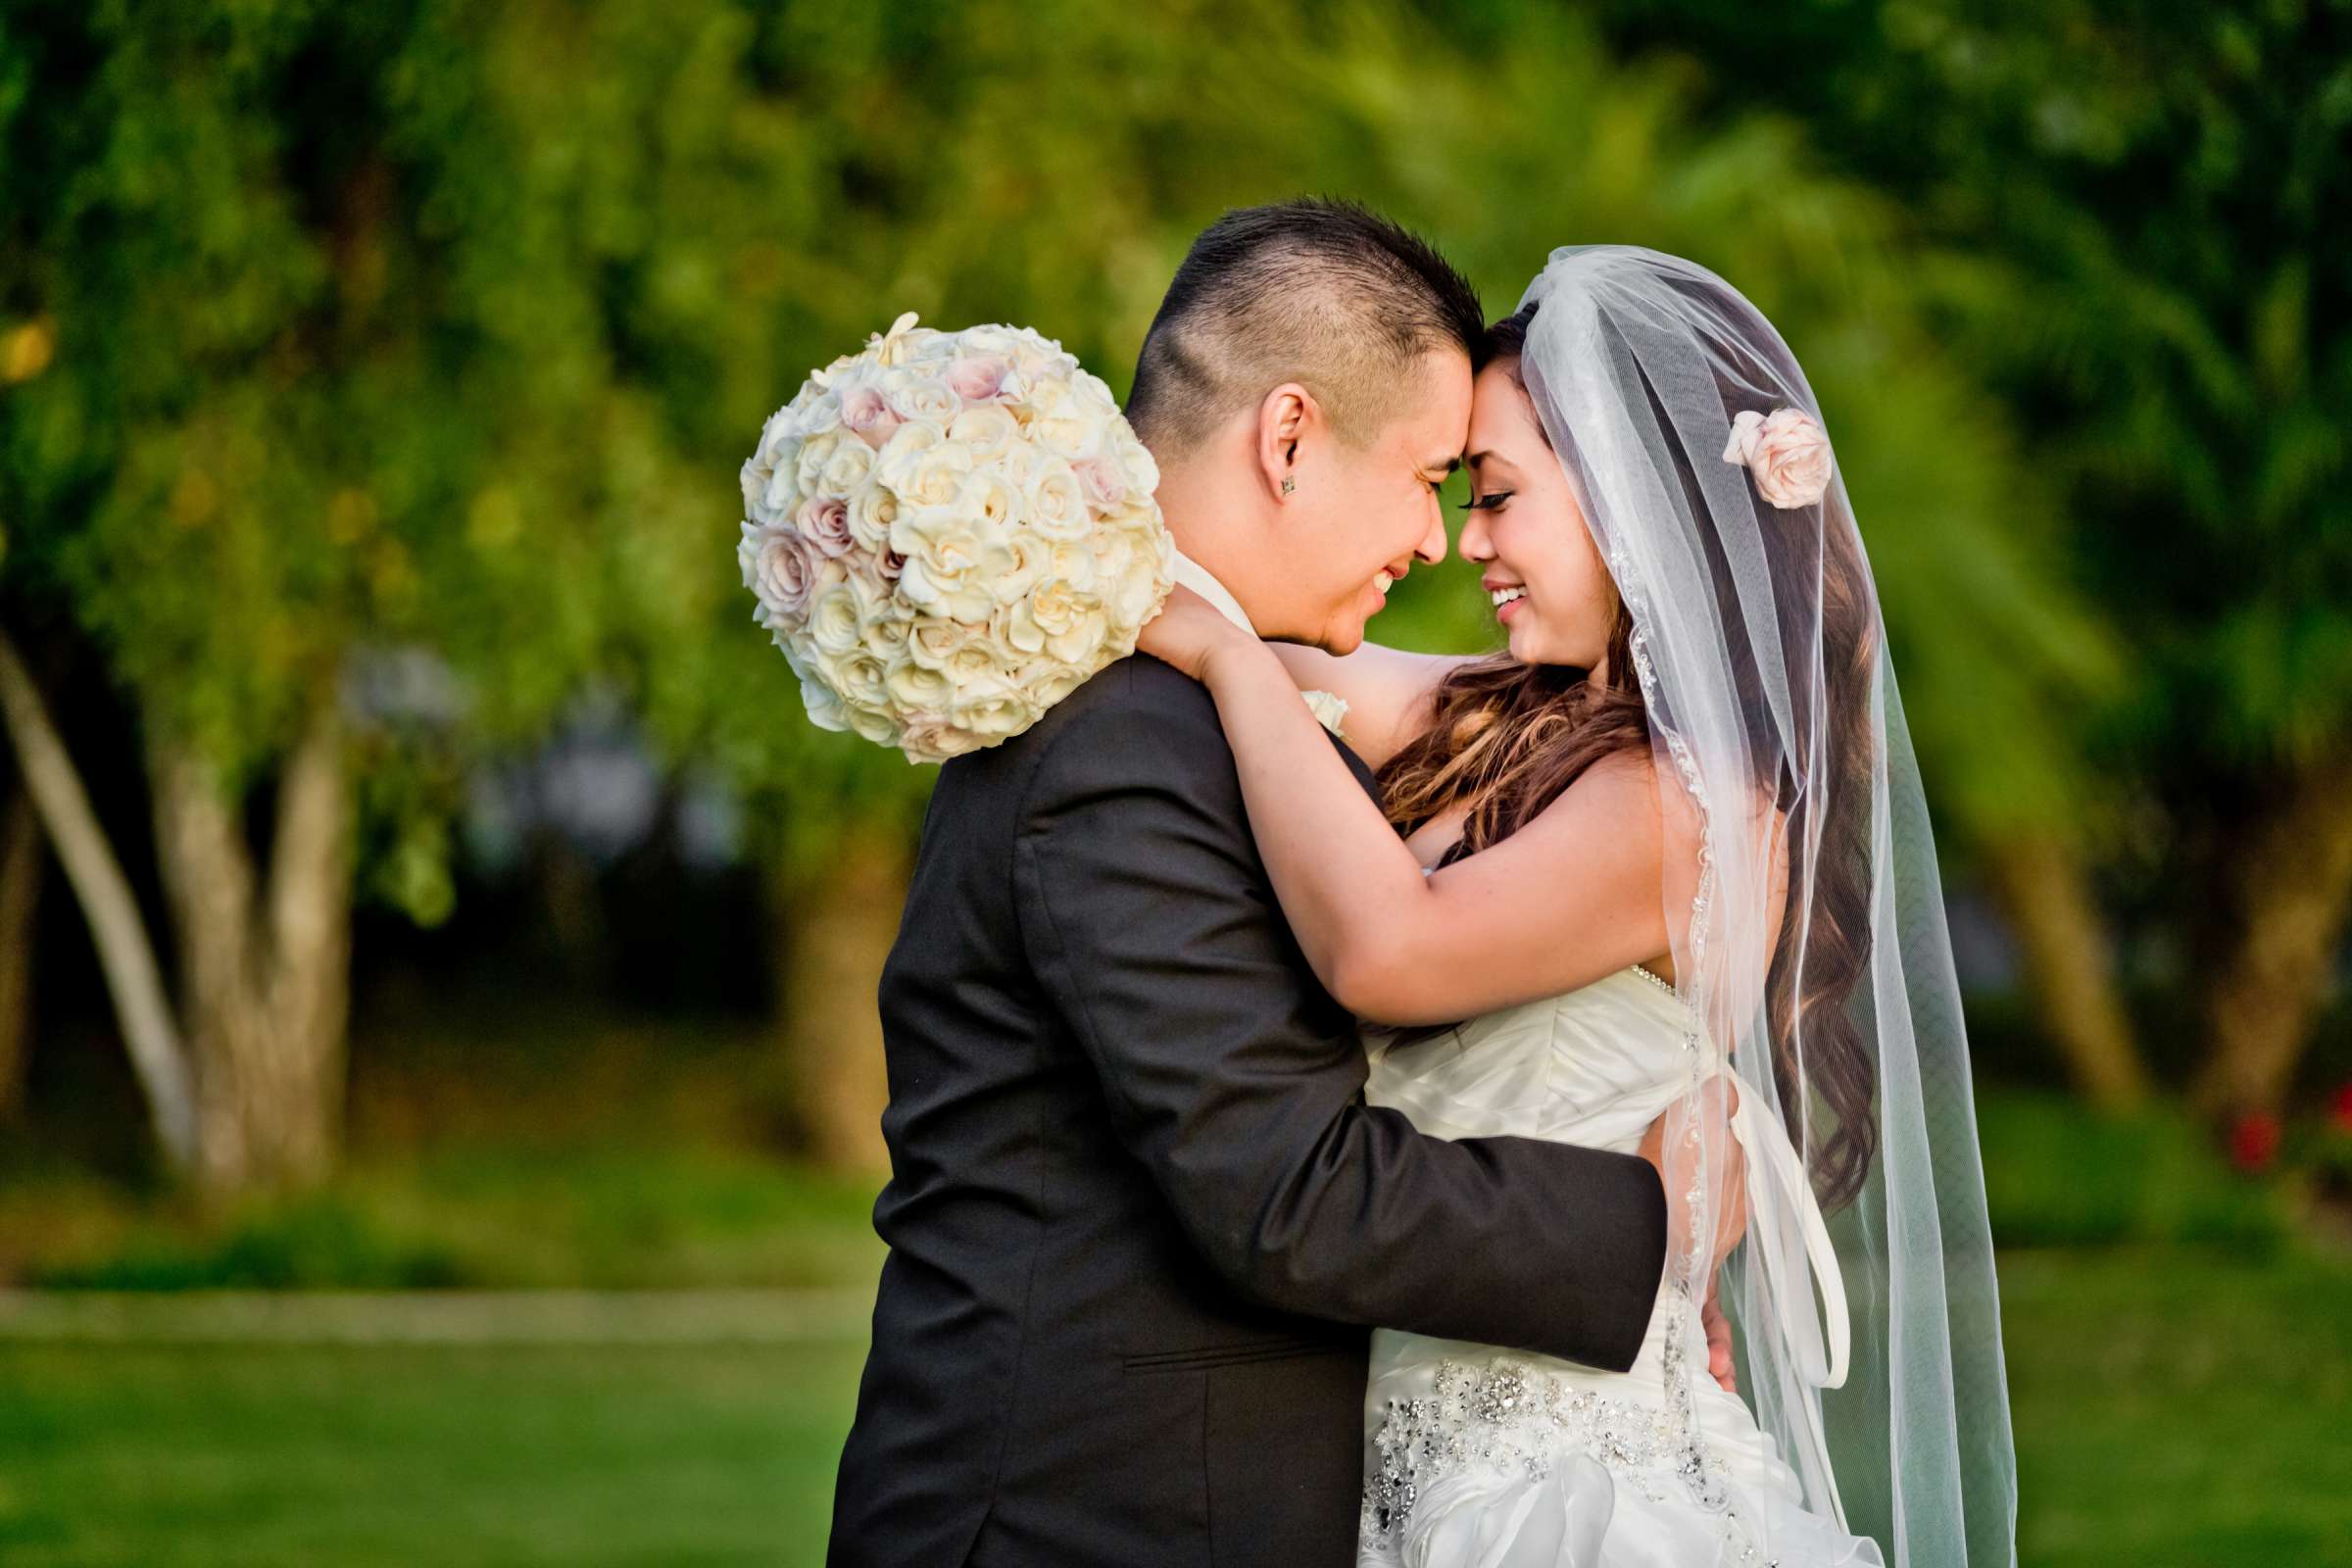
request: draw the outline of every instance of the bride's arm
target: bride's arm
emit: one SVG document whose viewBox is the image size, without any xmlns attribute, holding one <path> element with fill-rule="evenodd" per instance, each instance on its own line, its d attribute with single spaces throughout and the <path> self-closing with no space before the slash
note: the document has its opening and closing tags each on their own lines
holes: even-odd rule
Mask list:
<svg viewBox="0 0 2352 1568">
<path fill-rule="evenodd" d="M 1335 656 L 1314 648 L 1288 644 L 1268 644 L 1299 691 L 1327 690 L 1347 703 L 1346 739 L 1374 770 L 1382 766 L 1427 719 L 1432 693 L 1449 670 L 1473 661 L 1461 656 L 1422 655 L 1366 642 L 1348 656 Z"/>
<path fill-rule="evenodd" d="M 1426 876 L 1302 704 L 1285 666 L 1268 648 L 1210 615 L 1183 619 L 1145 637 L 1146 648 L 1202 679 L 1214 696 L 1236 760 L 1254 838 L 1302 952 L 1334 997 L 1360 1016 L 1397 1024 L 1444 1022 L 1571 989 L 1669 950 L 1661 889 L 1667 832 L 1647 760 L 1603 762 L 1505 842 Z"/>
</svg>

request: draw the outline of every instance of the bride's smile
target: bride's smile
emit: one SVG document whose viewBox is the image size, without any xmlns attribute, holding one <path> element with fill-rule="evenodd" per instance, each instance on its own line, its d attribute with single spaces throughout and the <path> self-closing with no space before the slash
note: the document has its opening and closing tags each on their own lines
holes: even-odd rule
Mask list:
<svg viewBox="0 0 2352 1568">
<path fill-rule="evenodd" d="M 1574 493 L 1518 381 L 1514 357 L 1488 365 L 1476 378 L 1466 463 L 1474 484 L 1459 541 L 1463 558 L 1486 566 L 1482 582 L 1508 636 L 1508 652 L 1521 662 L 1570 665 L 1595 673 L 1605 682 L 1609 637 L 1619 612 L 1613 589 Z"/>
</svg>

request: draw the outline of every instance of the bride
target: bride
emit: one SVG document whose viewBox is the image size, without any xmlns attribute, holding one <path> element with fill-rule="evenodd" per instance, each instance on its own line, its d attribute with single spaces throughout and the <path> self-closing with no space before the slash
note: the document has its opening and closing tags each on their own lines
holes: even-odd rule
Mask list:
<svg viewBox="0 0 2352 1568">
<path fill-rule="evenodd" d="M 1508 651 L 1474 661 L 1365 648 L 1346 657 L 1259 643 L 1186 591 L 1147 629 L 1142 647 L 1202 680 L 1216 697 L 1264 861 L 1305 956 L 1339 1001 L 1371 1021 L 1369 1098 L 1446 1137 L 1517 1135 L 1633 1151 L 1653 1118 L 1673 1111 L 1668 1200 L 1690 1205 L 1690 1250 L 1668 1263 L 1640 1360 L 1622 1375 L 1528 1353 L 1383 1330 L 1374 1335 L 1368 1401 L 1360 1561 L 1446 1568 L 1601 1565 L 2013 1563 L 2014 1481 L 1993 1279 L 1962 1026 L 1929 829 L 1866 559 L 1813 397 L 1787 344 L 1747 300 L 1706 269 L 1642 248 L 1586 245 L 1556 251 L 1514 314 L 1492 329 L 1466 444 L 1474 490 L 1460 549 L 1483 566 Z M 1737 1395 L 1712 1378 L 1698 1304 L 1710 1295 L 1716 1166 L 1736 1138 L 1745 1155 L 1748 1225 L 1719 1283 L 1736 1334 Z M 1372 807 L 1298 695 L 1339 698 L 1345 737 L 1378 772 L 1383 804 Z"/>
</svg>

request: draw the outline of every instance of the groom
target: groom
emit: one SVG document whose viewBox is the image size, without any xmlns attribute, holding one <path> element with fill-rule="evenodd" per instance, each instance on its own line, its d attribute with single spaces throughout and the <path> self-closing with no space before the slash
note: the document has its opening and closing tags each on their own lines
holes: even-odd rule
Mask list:
<svg viewBox="0 0 2352 1568">
<path fill-rule="evenodd" d="M 1367 1068 L 1352 1020 L 1324 993 L 1290 934 L 1251 841 L 1230 753 L 1207 692 L 1164 663 L 1140 656 L 1109 666 L 1016 740 L 947 763 L 931 803 L 904 922 L 881 986 L 892 1101 L 882 1122 L 894 1166 L 874 1218 L 889 1245 L 855 1425 L 842 1455 L 828 1562 L 834 1568 L 1053 1565 L 1340 1567 L 1354 1556 L 1368 1325 L 1523 1348 L 1622 1371 L 1643 1339 L 1668 1242 L 1661 1179 L 1644 1158 L 1512 1138 L 1443 1142 L 1361 1098 Z M 1179 544 L 1261 635 L 1348 652 L 1394 579 L 1446 548 L 1436 492 L 1462 449 L 1482 317 L 1475 291 L 1431 248 L 1387 221 L 1348 205 L 1298 202 L 1230 214 L 1200 236 L 1173 281 L 1143 349 L 1128 412 L 1163 470 L 1159 494 Z"/>
</svg>

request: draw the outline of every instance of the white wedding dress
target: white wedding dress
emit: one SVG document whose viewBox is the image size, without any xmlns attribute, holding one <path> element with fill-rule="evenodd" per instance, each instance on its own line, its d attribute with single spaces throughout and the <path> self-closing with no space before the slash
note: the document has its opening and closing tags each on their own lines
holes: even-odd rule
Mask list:
<svg viewBox="0 0 2352 1568">
<path fill-rule="evenodd" d="M 1798 1480 L 1740 1399 L 1712 1381 L 1696 1310 L 1686 1291 L 1663 1287 L 1636 1364 L 1620 1375 L 1546 1356 L 1382 1329 L 1372 1337 L 1359 1564 L 1426 1568 L 1702 1568 L 1706 1564 L 1881 1565 L 1879 1546 L 1805 1506 Z M 1367 1100 L 1404 1111 L 1421 1131 L 1446 1138 L 1515 1135 L 1634 1152 L 1649 1125 L 1700 1075 L 1725 1069 L 1684 1001 L 1661 979 L 1636 966 L 1561 996 L 1495 1011 L 1408 1046 L 1375 1033 Z M 1811 1270 L 1842 1363 L 1846 1306 L 1826 1233 L 1787 1140 L 1743 1104 L 1735 1126 L 1749 1160 L 1749 1182 L 1794 1179 Z"/>
</svg>

